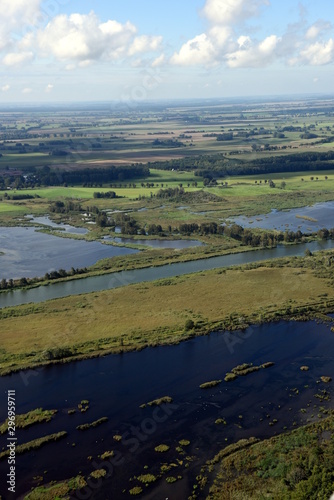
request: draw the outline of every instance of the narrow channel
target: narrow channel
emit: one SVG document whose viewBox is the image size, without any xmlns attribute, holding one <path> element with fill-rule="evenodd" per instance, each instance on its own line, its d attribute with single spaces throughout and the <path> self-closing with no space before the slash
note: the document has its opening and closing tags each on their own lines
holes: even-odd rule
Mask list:
<svg viewBox="0 0 334 500">
<path fill-rule="evenodd" d="M 280 245 L 275 248 L 233 254 L 198 260 L 129 271 L 125 271 L 98 276 L 90 277 L 38 287 L 27 290 L 15 290 L 0 294 L 0 309 L 30 303 L 37 303 L 53 299 L 105 290 L 138 283 L 153 281 L 158 279 L 174 277 L 186 274 L 214 269 L 222 267 L 227 267 L 252 263 L 270 259 L 297 256 L 303 256 L 307 248 L 312 252 L 334 248 L 334 240 L 323 240 L 289 246 Z"/>
</svg>

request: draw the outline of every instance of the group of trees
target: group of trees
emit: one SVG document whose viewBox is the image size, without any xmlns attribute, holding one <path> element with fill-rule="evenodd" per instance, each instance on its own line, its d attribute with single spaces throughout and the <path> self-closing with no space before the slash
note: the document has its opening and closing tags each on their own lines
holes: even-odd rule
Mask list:
<svg viewBox="0 0 334 500">
<path fill-rule="evenodd" d="M 169 139 L 163 140 L 157 139 L 152 142 L 153 147 L 162 147 L 173 148 L 184 147 L 185 145 L 184 143 L 175 139 Z"/>
<path fill-rule="evenodd" d="M 291 242 L 296 243 L 302 241 L 304 234 L 299 230 L 295 232 L 293 231 L 278 232 L 266 231 L 255 231 L 251 229 L 245 228 L 237 224 L 227 225 L 221 225 L 214 222 L 200 224 L 194 223 L 185 223 L 180 225 L 178 229 L 180 234 L 189 236 L 194 234 L 203 235 L 213 234 L 224 235 L 240 241 L 243 245 L 258 247 L 256 246 L 270 247 L 275 246 L 279 243 L 286 242 Z M 317 232 L 317 236 L 322 239 L 334 239 L 334 228 L 329 230 L 324 228 Z"/>
<path fill-rule="evenodd" d="M 27 187 L 52 186 L 82 185 L 89 186 L 106 184 L 115 181 L 131 180 L 134 178 L 142 178 L 150 176 L 149 168 L 145 165 L 133 164 L 134 165 L 117 166 L 119 167 L 112 166 L 107 169 L 92 169 L 94 168 L 79 169 L 68 171 L 61 169 L 51 169 L 48 165 L 39 169 L 31 167 L 25 177 L 13 173 L 9 171 L 0 172 L 0 189 L 4 189 L 8 186 L 19 188 Z"/>
<path fill-rule="evenodd" d="M 161 189 L 157 192 L 155 196 L 158 198 L 169 199 L 174 199 L 179 197 L 185 193 L 184 188 L 182 187 L 176 187 L 174 188 L 170 187 L 165 189 Z"/>
<path fill-rule="evenodd" d="M 62 269 L 51 271 L 47 273 L 42 277 L 28 278 L 24 277 L 17 279 L 7 279 L 3 278 L 0 282 L 0 290 L 9 290 L 26 286 L 29 286 L 44 280 L 47 281 L 73 276 L 79 274 L 83 274 L 87 272 L 87 268 L 76 268 L 72 267 L 69 271 Z"/>
<path fill-rule="evenodd" d="M 93 196 L 97 199 L 103 198 L 110 199 L 118 198 L 118 197 L 114 191 L 109 191 L 107 192 L 94 192 Z"/>
<path fill-rule="evenodd" d="M 50 212 L 55 213 L 61 213 L 80 212 L 83 210 L 79 202 L 77 202 L 70 200 L 66 200 L 65 202 L 59 201 L 52 202 L 49 206 L 49 208 Z"/>
</svg>

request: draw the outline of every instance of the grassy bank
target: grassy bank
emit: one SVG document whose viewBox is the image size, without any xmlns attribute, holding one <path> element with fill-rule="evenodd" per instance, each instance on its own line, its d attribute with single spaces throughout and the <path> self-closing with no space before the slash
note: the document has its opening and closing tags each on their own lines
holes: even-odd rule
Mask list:
<svg viewBox="0 0 334 500">
<path fill-rule="evenodd" d="M 331 271 L 328 262 L 332 252 L 324 252 L 311 257 L 283 259 L 225 270 L 221 269 L 124 287 L 106 291 L 54 300 L 34 305 L 30 304 L 2 310 L 0 314 L 1 340 L 0 362 L 2 374 L 25 367 L 100 355 L 140 349 L 149 346 L 177 343 L 192 336 L 204 334 L 213 330 L 242 328 L 251 323 L 274 320 L 287 317 L 300 317 L 322 310 L 334 310 L 334 296 Z"/>
<path fill-rule="evenodd" d="M 213 477 L 207 500 L 237 500 L 241 499 L 258 500 L 266 498 L 285 500 L 320 499 L 329 499 L 333 492 L 334 444 L 334 414 L 323 421 L 305 426 L 293 431 L 259 442 L 253 439 L 241 441 L 224 449 L 202 469 L 202 476 L 198 477 L 200 486 L 211 472 Z M 193 499 L 201 497 L 194 494 Z"/>
</svg>

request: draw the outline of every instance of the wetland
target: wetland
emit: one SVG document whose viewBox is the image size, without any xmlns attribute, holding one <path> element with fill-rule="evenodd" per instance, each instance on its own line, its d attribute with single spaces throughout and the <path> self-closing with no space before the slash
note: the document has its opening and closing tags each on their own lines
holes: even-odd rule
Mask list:
<svg viewBox="0 0 334 500">
<path fill-rule="evenodd" d="M 249 499 L 266 494 L 266 483 L 274 498 L 310 498 L 305 491 L 323 495 L 328 490 L 333 418 L 332 398 L 334 345 L 333 216 L 334 204 L 333 99 L 312 98 L 306 101 L 253 101 L 146 104 L 128 114 L 114 108 L 90 105 L 69 113 L 67 108 L 21 111 L 0 110 L 2 125 L 0 132 L 0 388 L 3 395 L 9 387 L 17 392 L 17 495 L 28 500 L 89 497 L 103 500 L 107 498 L 184 499 L 220 498 L 232 487 Z M 6 405 L 0 404 L 0 468 L 6 465 Z M 291 450 L 285 469 L 276 450 Z M 298 458 L 298 446 L 314 469 Z M 0 495 L 6 498 L 5 484 L 0 483 Z M 321 452 L 313 454 L 315 439 Z"/>
</svg>

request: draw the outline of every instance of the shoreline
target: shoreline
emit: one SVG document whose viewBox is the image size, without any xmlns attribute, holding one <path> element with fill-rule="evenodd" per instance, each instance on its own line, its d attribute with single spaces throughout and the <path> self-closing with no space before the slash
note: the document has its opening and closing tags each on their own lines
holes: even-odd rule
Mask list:
<svg viewBox="0 0 334 500">
<path fill-rule="evenodd" d="M 278 311 L 274 311 L 271 317 L 266 318 L 259 322 L 248 323 L 245 317 L 245 324 L 231 324 L 228 328 L 224 328 L 224 321 L 218 322 L 222 324 L 220 329 L 218 325 L 207 325 L 197 332 L 190 332 L 182 335 L 182 339 L 178 338 L 173 341 L 161 342 L 149 342 L 144 345 L 124 346 L 119 346 L 115 348 L 102 351 L 97 351 L 89 353 L 82 353 L 69 357 L 42 362 L 33 363 L 33 364 L 5 369 L 0 369 L 0 377 L 5 377 L 15 373 L 23 372 L 29 370 L 35 370 L 51 366 L 79 362 L 113 355 L 126 354 L 133 352 L 139 352 L 145 349 L 150 348 L 165 347 L 179 344 L 187 341 L 193 338 L 208 336 L 215 333 L 230 333 L 243 332 L 253 326 L 259 326 L 264 324 L 275 323 L 286 321 L 302 322 L 311 321 L 334 322 L 334 318 L 326 315 L 334 313 L 334 299 L 332 299 L 332 304 L 329 306 L 316 305 L 314 310 L 303 314 L 291 315 L 283 314 L 278 316 Z M 309 308 L 313 305 L 305 305 L 300 308 Z"/>
</svg>

